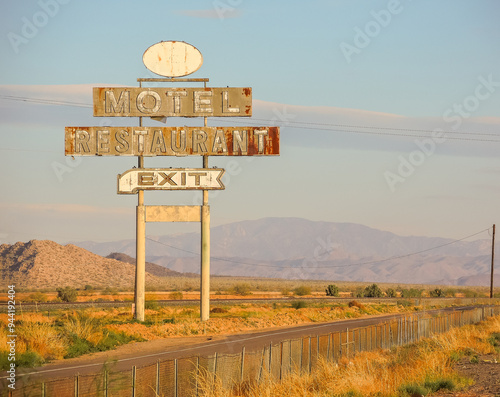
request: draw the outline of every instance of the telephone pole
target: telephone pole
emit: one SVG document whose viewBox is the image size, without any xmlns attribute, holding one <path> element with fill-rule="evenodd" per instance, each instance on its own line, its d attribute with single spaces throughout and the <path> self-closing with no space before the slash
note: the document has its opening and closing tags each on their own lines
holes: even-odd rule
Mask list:
<svg viewBox="0 0 500 397">
<path fill-rule="evenodd" d="M 493 224 L 492 242 L 492 246 L 491 265 L 491 272 L 490 291 L 490 298 L 493 298 L 494 278 L 494 257 L 495 237 L 495 224 Z"/>
</svg>

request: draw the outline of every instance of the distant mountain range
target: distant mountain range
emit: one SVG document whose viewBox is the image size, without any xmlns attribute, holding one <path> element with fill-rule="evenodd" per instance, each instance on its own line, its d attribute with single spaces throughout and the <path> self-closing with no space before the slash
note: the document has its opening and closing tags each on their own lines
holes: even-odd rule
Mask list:
<svg viewBox="0 0 500 397">
<path fill-rule="evenodd" d="M 211 228 L 211 274 L 222 275 L 302 279 L 319 279 L 345 281 L 466 285 L 489 285 L 491 258 L 491 240 L 463 241 L 434 237 L 402 236 L 356 224 L 313 221 L 297 218 L 266 218 L 258 220 L 237 222 Z M 147 260 L 178 272 L 199 273 L 199 234 L 194 233 L 156 237 L 146 241 Z M 135 240 L 122 240 L 113 242 L 99 243 L 87 241 L 74 244 L 100 255 L 107 255 L 112 252 L 120 252 L 135 257 Z M 496 285 L 500 285 L 500 277 L 496 277 Z"/>
</svg>

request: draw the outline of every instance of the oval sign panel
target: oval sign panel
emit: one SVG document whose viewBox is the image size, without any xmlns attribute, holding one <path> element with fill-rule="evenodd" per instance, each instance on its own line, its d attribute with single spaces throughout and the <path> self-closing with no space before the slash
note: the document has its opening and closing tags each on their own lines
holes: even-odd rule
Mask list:
<svg viewBox="0 0 500 397">
<path fill-rule="evenodd" d="M 167 77 L 176 77 L 185 76 L 195 72 L 200 68 L 203 62 L 203 57 L 199 50 L 195 47 L 187 43 L 180 41 L 162 41 L 151 46 L 144 52 L 143 59 L 144 65 L 151 71 L 156 74 Z"/>
</svg>

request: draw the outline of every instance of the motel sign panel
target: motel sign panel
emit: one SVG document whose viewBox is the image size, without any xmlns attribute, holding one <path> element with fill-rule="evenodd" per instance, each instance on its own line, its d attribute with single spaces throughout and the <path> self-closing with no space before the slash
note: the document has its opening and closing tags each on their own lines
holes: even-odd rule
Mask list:
<svg viewBox="0 0 500 397">
<path fill-rule="evenodd" d="M 209 87 L 201 88 L 148 88 L 126 87 L 94 87 L 93 92 L 94 116 L 103 117 L 143 117 L 203 117 L 207 116 L 224 117 L 250 117 L 252 113 L 252 89 L 228 87 L 224 88 Z"/>
</svg>

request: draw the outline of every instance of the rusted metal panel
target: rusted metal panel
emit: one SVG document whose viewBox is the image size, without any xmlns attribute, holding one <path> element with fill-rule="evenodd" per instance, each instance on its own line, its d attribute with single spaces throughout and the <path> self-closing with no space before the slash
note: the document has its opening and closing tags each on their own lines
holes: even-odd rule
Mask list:
<svg viewBox="0 0 500 397">
<path fill-rule="evenodd" d="M 143 53 L 143 63 L 152 72 L 162 76 L 175 77 L 185 76 L 195 72 L 200 68 L 203 62 L 203 58 L 201 52 L 195 47 L 190 44 L 180 41 L 162 41 L 151 46 Z"/>
<path fill-rule="evenodd" d="M 131 169 L 117 176 L 118 184 L 118 194 L 135 194 L 139 190 L 223 190 L 225 187 L 221 180 L 224 173 L 224 169 L 216 168 L 207 169 L 201 168 L 194 169 L 178 168 L 146 168 L 142 169 Z"/>
<path fill-rule="evenodd" d="M 279 155 L 280 147 L 279 127 L 65 127 L 65 154 L 73 156 L 179 156 L 198 155 L 221 156 L 254 156 Z"/>
<path fill-rule="evenodd" d="M 211 87 L 189 88 L 174 88 L 170 87 L 158 88 L 117 87 L 93 87 L 93 96 L 94 116 L 103 117 L 139 117 L 143 116 L 150 117 L 202 117 L 207 116 L 226 117 L 248 117 L 252 115 L 252 89 L 228 87 L 224 88 Z"/>
<path fill-rule="evenodd" d="M 201 206 L 145 206 L 146 212 L 146 217 L 145 215 L 146 222 L 201 222 Z"/>
</svg>

